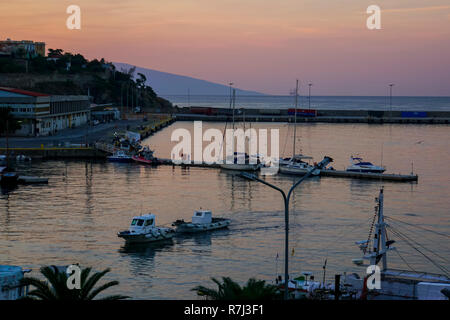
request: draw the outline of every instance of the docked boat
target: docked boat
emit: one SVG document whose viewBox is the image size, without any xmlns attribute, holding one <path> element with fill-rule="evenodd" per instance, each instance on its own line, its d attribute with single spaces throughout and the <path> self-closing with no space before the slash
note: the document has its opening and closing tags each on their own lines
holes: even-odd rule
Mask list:
<svg viewBox="0 0 450 320">
<path fill-rule="evenodd" d="M 227 158 L 227 159 L 224 164 L 220 164 L 220 168 L 228 170 L 245 171 L 256 171 L 260 169 L 261 165 L 255 158 L 251 160 L 247 153 L 243 153 L 235 152 L 233 156 Z"/>
<path fill-rule="evenodd" d="M 131 224 L 128 230 L 122 231 L 117 234 L 119 238 L 123 238 L 127 244 L 138 243 L 143 243 L 159 241 L 172 239 L 176 231 L 171 228 L 160 227 L 156 227 L 155 222 L 155 214 L 145 214 L 147 215 L 137 216 L 133 217 Z"/>
<path fill-rule="evenodd" d="M 231 222 L 231 219 L 221 218 L 212 218 L 212 212 L 208 210 L 199 210 L 194 212 L 194 214 L 192 218 L 192 222 L 186 222 L 183 220 L 177 220 L 171 225 L 176 227 L 176 232 L 185 233 L 194 233 L 215 230 L 224 228 L 228 227 Z"/>
<path fill-rule="evenodd" d="M 426 255 L 435 253 L 410 238 L 403 232 L 398 230 L 397 226 L 406 223 L 395 218 L 384 216 L 383 204 L 384 198 L 384 193 L 382 188 L 376 200 L 377 204 L 372 226 L 369 233 L 368 239 L 355 242 L 363 254 L 362 258 L 353 259 L 352 261 L 355 265 L 364 267 L 379 268 L 379 278 L 380 282 L 378 288 L 372 288 L 373 284 L 372 280 L 373 276 L 367 273 L 362 277 L 355 273 L 348 276 L 344 279 L 346 287 L 355 289 L 358 293 L 357 297 L 362 299 L 379 300 L 390 300 L 394 299 L 405 300 L 446 300 L 445 290 L 450 291 L 450 279 L 446 268 L 440 265 L 432 258 Z M 396 241 L 391 238 L 395 236 L 403 240 L 414 249 L 419 252 L 436 266 L 444 272 L 444 274 L 439 274 L 415 271 L 408 263 L 409 270 L 392 269 L 388 267 L 388 253 L 396 249 L 393 245 Z M 416 226 L 406 222 L 408 228 Z M 417 225 L 418 230 L 424 231 L 425 229 Z M 421 246 L 420 250 L 417 249 L 416 245 Z M 390 240 L 388 237 L 387 230 L 389 230 Z M 406 261 L 405 256 L 401 260 Z"/>
<path fill-rule="evenodd" d="M 302 154 L 298 154 L 288 160 L 280 158 L 279 167 L 279 171 L 280 173 L 296 175 L 304 175 L 315 167 L 305 160 L 313 159 L 312 157 L 303 155 Z M 312 175 L 320 175 L 320 171 L 321 170 L 317 169 L 313 171 Z"/>
<path fill-rule="evenodd" d="M 133 161 L 132 157 L 128 155 L 122 150 L 118 150 L 112 155 L 107 157 L 108 160 L 112 162 L 119 162 L 124 163 L 131 162 Z"/>
<path fill-rule="evenodd" d="M 351 156 L 350 158 L 350 162 L 351 166 L 347 167 L 346 171 L 351 172 L 356 172 L 375 173 L 383 173 L 386 169 L 385 167 L 373 165 L 371 162 L 366 162 L 360 157 L 355 157 Z"/>
<path fill-rule="evenodd" d="M 140 163 L 149 164 L 156 165 L 154 164 L 159 164 L 160 162 L 157 158 L 153 156 L 154 152 L 147 146 L 146 146 L 140 151 L 139 151 L 137 155 L 132 156 L 132 160 L 133 160 Z"/>
</svg>

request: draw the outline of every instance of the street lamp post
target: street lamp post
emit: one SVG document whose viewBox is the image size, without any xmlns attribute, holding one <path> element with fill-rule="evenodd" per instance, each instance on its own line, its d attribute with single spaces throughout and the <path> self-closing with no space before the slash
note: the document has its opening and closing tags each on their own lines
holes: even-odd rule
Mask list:
<svg viewBox="0 0 450 320">
<path fill-rule="evenodd" d="M 333 161 L 332 157 L 325 156 L 321 162 L 317 164 L 311 169 L 300 179 L 291 187 L 287 194 L 281 189 L 276 186 L 269 183 L 255 176 L 255 175 L 244 172 L 240 172 L 240 176 L 249 180 L 257 181 L 270 187 L 278 191 L 282 194 L 284 202 L 285 216 L 285 286 L 284 299 L 288 301 L 288 288 L 289 274 L 288 270 L 289 244 L 288 242 L 289 238 L 289 203 L 291 195 L 294 189 L 302 182 L 310 176 L 311 176 L 314 171 L 319 169 L 325 168 L 329 163 Z"/>
<path fill-rule="evenodd" d="M 309 109 L 311 109 L 311 88 L 313 84 L 311 83 L 308 84 L 309 88 Z"/>
<path fill-rule="evenodd" d="M 392 89 L 394 85 L 395 84 L 389 84 L 390 90 L 390 116 L 392 122 Z"/>
</svg>

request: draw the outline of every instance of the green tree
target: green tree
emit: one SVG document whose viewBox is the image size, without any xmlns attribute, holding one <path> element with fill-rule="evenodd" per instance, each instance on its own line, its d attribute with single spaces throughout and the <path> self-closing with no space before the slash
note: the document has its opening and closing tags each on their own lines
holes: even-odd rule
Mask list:
<svg viewBox="0 0 450 320">
<path fill-rule="evenodd" d="M 12 114 L 12 109 L 9 107 L 6 108 L 0 107 L 0 134 L 6 134 L 6 129 L 8 126 L 8 133 L 13 133 L 21 128 L 21 126 L 19 122 Z"/>
<path fill-rule="evenodd" d="M 239 284 L 228 277 L 223 277 L 222 282 L 212 277 L 212 281 L 217 285 L 218 289 L 213 289 L 202 286 L 198 286 L 192 289 L 192 290 L 197 292 L 197 295 L 206 297 L 207 299 L 214 300 L 271 300 L 280 299 L 281 295 L 277 287 L 269 284 L 266 284 L 264 280 L 257 280 L 253 278 L 249 279 L 247 283 L 242 288 Z"/>
<path fill-rule="evenodd" d="M 36 288 L 30 291 L 29 292 L 25 299 L 50 300 L 92 300 L 101 292 L 120 283 L 117 281 L 108 282 L 94 289 L 95 286 L 102 277 L 110 271 L 110 269 L 106 269 L 101 272 L 97 272 L 90 276 L 91 268 L 84 268 L 81 273 L 80 289 L 69 289 L 67 285 L 68 274 L 64 272 L 60 272 L 55 266 L 45 266 L 40 269 L 40 271 L 47 281 L 45 281 L 32 277 L 26 277 L 22 279 L 22 284 L 34 286 Z M 130 297 L 120 295 L 113 295 L 102 298 L 101 300 L 115 300 L 126 299 Z"/>
</svg>

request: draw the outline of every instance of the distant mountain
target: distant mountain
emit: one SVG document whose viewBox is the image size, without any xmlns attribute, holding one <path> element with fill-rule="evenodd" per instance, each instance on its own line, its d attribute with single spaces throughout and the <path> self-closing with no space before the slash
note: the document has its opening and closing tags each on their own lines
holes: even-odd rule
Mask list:
<svg viewBox="0 0 450 320">
<path fill-rule="evenodd" d="M 136 65 L 136 73 L 141 73 L 145 75 L 147 79 L 147 85 L 151 86 L 156 93 L 160 96 L 179 95 L 187 95 L 188 89 L 189 89 L 191 95 L 229 95 L 229 88 L 228 86 L 211 82 L 190 77 L 184 76 L 138 67 Z M 263 95 L 262 93 L 237 89 L 236 90 L 236 94 L 241 96 L 244 95 L 250 96 L 251 95 Z M 122 63 L 114 63 L 118 71 L 125 69 L 127 70 L 133 67 L 133 65 Z"/>
</svg>

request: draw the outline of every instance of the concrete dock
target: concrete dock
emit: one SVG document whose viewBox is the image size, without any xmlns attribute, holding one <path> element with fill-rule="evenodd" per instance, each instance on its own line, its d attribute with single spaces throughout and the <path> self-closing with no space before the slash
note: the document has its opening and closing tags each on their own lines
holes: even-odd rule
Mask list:
<svg viewBox="0 0 450 320">
<path fill-rule="evenodd" d="M 380 180 L 384 181 L 401 182 L 411 182 L 418 181 L 418 175 L 410 174 L 410 175 L 387 173 L 371 173 L 355 172 L 351 172 L 340 170 L 321 170 L 320 176 L 327 177 L 335 177 L 346 178 L 361 179 Z M 166 165 L 179 166 L 185 168 L 193 167 L 214 168 L 220 168 L 220 165 L 215 163 L 214 164 L 200 163 L 187 163 L 175 164 L 169 159 L 158 159 L 161 161 L 160 165 Z M 301 176 L 306 174 L 307 170 L 296 169 L 296 173 L 278 173 L 284 175 L 297 175 Z"/>
</svg>

